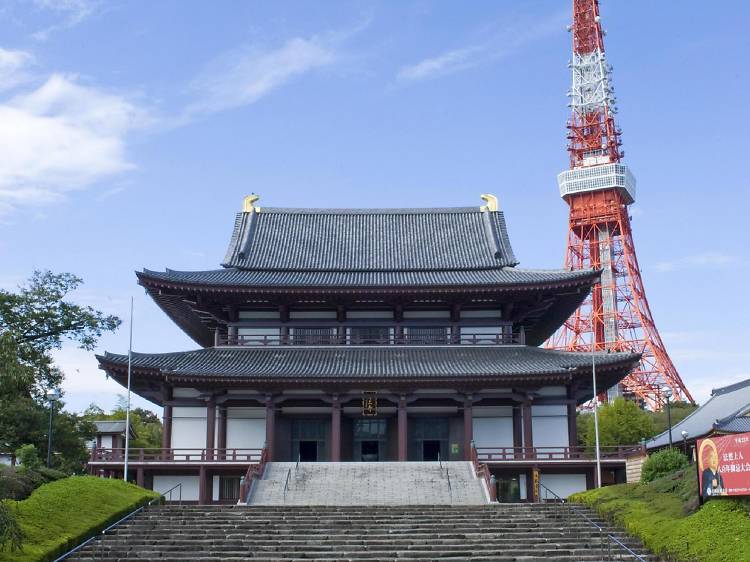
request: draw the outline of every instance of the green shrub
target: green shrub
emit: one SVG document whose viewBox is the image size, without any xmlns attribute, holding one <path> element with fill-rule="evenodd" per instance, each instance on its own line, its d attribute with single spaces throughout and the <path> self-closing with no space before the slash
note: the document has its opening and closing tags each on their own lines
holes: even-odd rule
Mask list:
<svg viewBox="0 0 750 562">
<path fill-rule="evenodd" d="M 23 532 L 14 514 L 5 502 L 0 501 L 0 551 L 4 551 L 7 546 L 10 552 L 14 552 L 22 550 L 22 544 L 24 536 Z"/>
<path fill-rule="evenodd" d="M 27 444 L 18 448 L 15 452 L 16 459 L 20 464 L 28 469 L 34 470 L 40 467 L 42 464 L 40 460 L 35 446 L 31 444 Z"/>
<path fill-rule="evenodd" d="M 8 466 L 0 466 L 0 500 L 4 499 L 21 500 L 25 499 L 37 488 L 43 484 L 68 477 L 66 474 L 57 470 L 42 467 L 35 470 L 31 470 L 23 466 L 12 467 Z"/>
<path fill-rule="evenodd" d="M 73 476 L 43 485 L 34 491 L 29 498 L 18 502 L 5 502 L 14 507 L 16 518 L 25 536 L 23 552 L 10 553 L 0 552 L 0 562 L 36 562 L 53 559 L 152 499 L 157 498 L 158 494 L 119 480 L 82 476 Z"/>
<path fill-rule="evenodd" d="M 643 482 L 650 482 L 656 479 L 673 473 L 679 470 L 686 468 L 689 464 L 687 457 L 676 449 L 669 448 L 657 452 L 650 455 L 643 465 L 641 478 Z"/>
</svg>

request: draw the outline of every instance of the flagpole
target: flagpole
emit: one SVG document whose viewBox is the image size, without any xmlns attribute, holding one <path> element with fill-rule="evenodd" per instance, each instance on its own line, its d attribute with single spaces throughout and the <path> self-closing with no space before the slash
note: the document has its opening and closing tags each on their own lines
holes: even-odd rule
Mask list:
<svg viewBox="0 0 750 562">
<path fill-rule="evenodd" d="M 133 298 L 131 295 L 130 318 L 129 343 L 128 354 L 127 397 L 126 416 L 125 439 L 124 473 L 123 480 L 128 482 L 128 470 L 130 423 L 129 422 L 130 417 L 131 395 L 131 382 L 132 360 L 133 323 Z"/>
<path fill-rule="evenodd" d="M 593 394 L 594 408 L 595 439 L 596 455 L 596 468 L 597 472 L 596 477 L 596 487 L 601 488 L 601 468 L 600 445 L 598 421 L 598 399 L 596 375 L 595 346 L 594 340 L 592 339 L 591 353 L 592 363 Z"/>
</svg>

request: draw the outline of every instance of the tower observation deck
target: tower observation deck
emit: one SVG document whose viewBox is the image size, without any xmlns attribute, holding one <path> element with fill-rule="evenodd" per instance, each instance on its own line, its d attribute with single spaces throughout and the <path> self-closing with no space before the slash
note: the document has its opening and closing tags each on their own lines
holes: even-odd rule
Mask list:
<svg viewBox="0 0 750 562">
<path fill-rule="evenodd" d="M 598 0 L 573 0 L 573 24 L 568 28 L 573 37 L 573 56 L 568 65 L 572 74 L 572 86 L 568 93 L 571 117 L 567 124 L 570 168 L 557 176 L 560 195 L 570 207 L 570 214 L 565 267 L 570 270 L 601 269 L 601 281 L 594 286 L 589 297 L 548 342 L 549 347 L 571 351 L 633 351 L 643 354 L 640 364 L 620 385 L 617 391 L 637 399 L 652 409 L 660 409 L 665 402 L 664 389 L 669 388 L 676 400 L 693 401 L 669 356 L 657 329 L 646 297 L 634 245 L 628 207 L 636 199 L 636 179 L 622 160 L 625 154 L 621 151 L 620 129 L 615 125 L 616 103 L 611 77 L 612 69 L 606 60 Z"/>
</svg>

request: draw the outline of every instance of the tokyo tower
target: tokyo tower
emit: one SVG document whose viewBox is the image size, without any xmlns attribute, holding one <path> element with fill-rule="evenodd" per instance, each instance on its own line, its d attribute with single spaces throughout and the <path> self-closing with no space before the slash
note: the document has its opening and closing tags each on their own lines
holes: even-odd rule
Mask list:
<svg viewBox="0 0 750 562">
<path fill-rule="evenodd" d="M 573 57 L 569 64 L 572 71 L 572 87 L 568 94 L 572 115 L 567 124 L 571 168 L 558 175 L 560 195 L 570 207 L 569 227 L 565 265 L 568 269 L 601 269 L 601 279 L 587 299 L 548 343 L 550 347 L 572 351 L 609 350 L 616 351 L 635 351 L 642 354 L 641 364 L 620 384 L 623 394 L 633 397 L 652 409 L 660 409 L 665 401 L 664 389 L 669 387 L 675 400 L 693 401 L 668 354 L 654 322 L 644 289 L 633 240 L 628 208 L 635 200 L 635 178 L 622 160 L 620 130 L 615 124 L 616 105 L 610 67 L 606 61 L 598 0 L 573 0 L 573 24 L 570 28 L 573 40 Z"/>
</svg>

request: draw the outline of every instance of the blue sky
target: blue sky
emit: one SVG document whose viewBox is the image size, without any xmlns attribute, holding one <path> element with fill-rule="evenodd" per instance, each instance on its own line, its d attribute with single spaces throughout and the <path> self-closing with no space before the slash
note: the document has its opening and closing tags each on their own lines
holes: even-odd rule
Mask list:
<svg viewBox="0 0 750 562">
<path fill-rule="evenodd" d="M 506 214 L 515 251 L 525 267 L 559 267 L 563 261 L 568 209 L 557 193 L 555 175 L 567 167 L 565 140 L 569 6 L 568 0 L 445 2 L 227 2 L 46 0 L 6 1 L 0 13 L 0 285 L 12 288 L 37 268 L 74 272 L 86 280 L 76 299 L 125 318 L 131 294 L 135 297 L 135 349 L 142 351 L 172 351 L 196 346 L 136 286 L 135 269 L 206 269 L 218 267 L 244 194 L 260 193 L 261 205 L 307 207 L 385 207 L 480 205 L 480 193 L 496 193 Z M 652 310 L 670 352 L 687 385 L 700 401 L 706 399 L 710 389 L 750 377 L 746 293 L 750 263 L 745 234 L 749 189 L 747 167 L 749 4 L 726 0 L 719 11 L 698 0 L 603 2 L 602 10 L 609 61 L 613 65 L 626 160 L 638 179 L 638 199 L 632 210 L 635 241 Z M 66 399 L 70 409 L 81 410 L 92 401 L 111 408 L 121 387 L 105 379 L 92 354 L 66 347 L 57 356 L 67 374 Z M 126 351 L 127 328 L 102 338 L 100 350 Z"/>
</svg>

